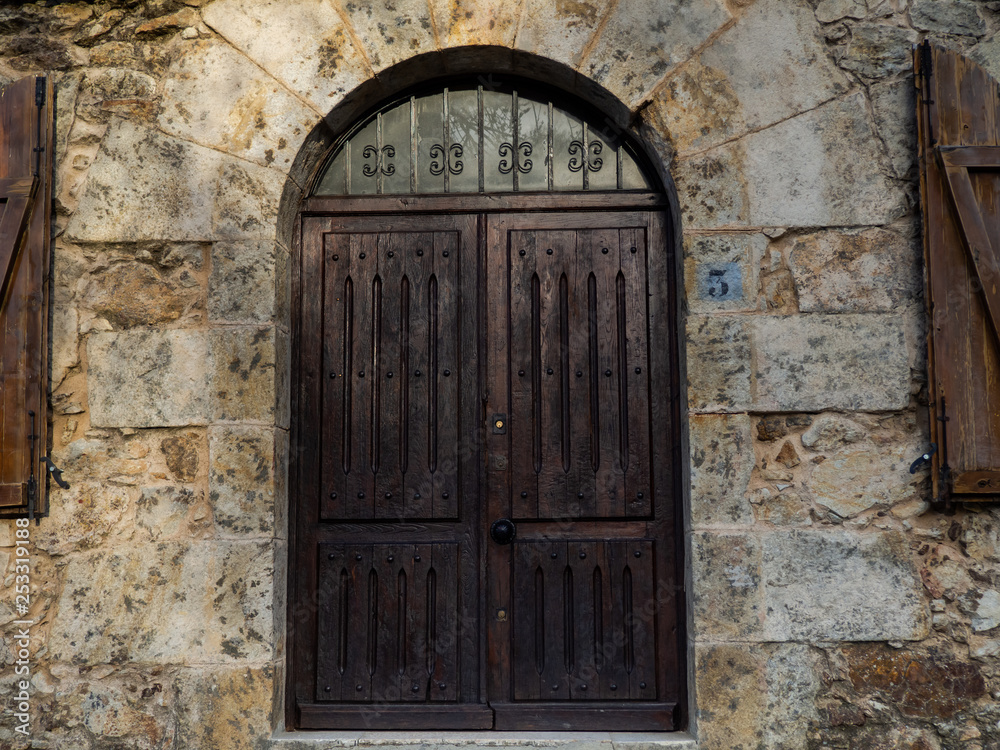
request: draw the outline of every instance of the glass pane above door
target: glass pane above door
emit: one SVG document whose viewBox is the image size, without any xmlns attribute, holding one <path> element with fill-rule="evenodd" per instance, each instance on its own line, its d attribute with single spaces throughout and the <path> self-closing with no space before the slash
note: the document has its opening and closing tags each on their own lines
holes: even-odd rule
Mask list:
<svg viewBox="0 0 1000 750">
<path fill-rule="evenodd" d="M 324 167 L 313 196 L 507 192 L 655 190 L 625 138 L 606 122 L 589 121 L 560 107 L 552 98 L 537 92 L 468 85 L 440 89 L 396 100 L 361 122 L 341 142 Z"/>
</svg>

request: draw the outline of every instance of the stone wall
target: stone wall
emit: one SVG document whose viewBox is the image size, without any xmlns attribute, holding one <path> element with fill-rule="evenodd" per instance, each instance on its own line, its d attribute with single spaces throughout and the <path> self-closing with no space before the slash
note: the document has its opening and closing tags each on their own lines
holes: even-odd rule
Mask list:
<svg viewBox="0 0 1000 750">
<path fill-rule="evenodd" d="M 965 0 L 532 0 L 292 0 L 133 0 L 96 3 L 7 4 L 0 8 L 0 76 L 6 81 L 50 70 L 57 86 L 57 191 L 52 350 L 53 456 L 74 486 L 52 492 L 52 515 L 32 530 L 32 739 L 15 733 L 14 523 L 0 521 L 0 630 L 0 748 L 264 748 L 281 722 L 287 491 L 291 218 L 325 144 L 318 126 L 355 87 L 416 54 L 476 43 L 514 48 L 562 63 L 601 84 L 624 103 L 675 185 L 683 240 L 688 432 L 692 729 L 701 750 L 1000 748 L 1000 510 L 968 506 L 949 516 L 928 510 L 928 475 L 907 473 L 927 442 L 924 330 L 910 44 L 925 37 L 964 51 L 1000 76 L 1000 3 Z M 725 269 L 726 288 L 714 284 L 710 269 Z"/>
</svg>

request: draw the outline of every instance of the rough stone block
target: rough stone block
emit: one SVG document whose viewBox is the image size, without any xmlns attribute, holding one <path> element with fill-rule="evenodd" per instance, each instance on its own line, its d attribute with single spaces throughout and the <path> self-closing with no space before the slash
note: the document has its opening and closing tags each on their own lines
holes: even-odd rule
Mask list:
<svg viewBox="0 0 1000 750">
<path fill-rule="evenodd" d="M 276 458 L 275 433 L 273 429 L 239 426 L 223 426 L 209 428 L 209 453 L 210 457 L 209 494 L 217 533 L 227 536 L 273 536 L 275 520 L 275 462 Z"/>
<path fill-rule="evenodd" d="M 508 2 L 504 0 L 428 0 L 441 48 L 469 45 L 492 44 L 502 46 L 512 46 L 518 23 L 521 7 L 521 2 Z"/>
<path fill-rule="evenodd" d="M 777 641 L 814 639 L 833 641 L 919 640 L 928 634 L 928 616 L 920 582 L 913 565 L 908 544 L 903 536 L 895 532 L 860 534 L 840 530 L 802 531 L 764 533 L 762 540 L 762 574 L 765 611 L 764 638 Z"/>
<path fill-rule="evenodd" d="M 871 87 L 870 94 L 877 128 L 886 146 L 896 176 L 901 179 L 916 179 L 917 165 L 915 87 L 906 79 L 880 83 Z"/>
<path fill-rule="evenodd" d="M 758 411 L 816 411 L 828 408 L 869 411 L 902 409 L 908 404 L 910 391 L 910 368 L 901 318 L 889 315 L 844 315 L 828 316 L 812 315 L 808 316 L 771 316 L 754 318 L 753 343 L 755 369 L 753 375 L 753 405 Z"/>
<path fill-rule="evenodd" d="M 816 19 L 823 23 L 831 23 L 845 18 L 862 19 L 868 15 L 868 8 L 863 0 L 821 0 L 816 7 Z"/>
<path fill-rule="evenodd" d="M 673 171 L 683 223 L 685 229 L 706 229 L 745 224 L 750 211 L 749 197 L 746 181 L 736 176 L 745 174 L 745 154 L 742 141 L 689 158 L 680 158 L 674 163 Z"/>
<path fill-rule="evenodd" d="M 280 408 L 276 395 L 276 332 L 274 328 L 227 328 L 210 331 L 212 380 L 212 393 L 214 397 L 214 415 L 216 419 L 226 421 L 249 421 L 273 423 Z"/>
<path fill-rule="evenodd" d="M 721 311 L 751 311 L 756 309 L 760 263 L 768 243 L 767 237 L 761 234 L 740 234 L 687 235 L 684 240 L 685 266 L 685 287 L 688 309 L 695 314 Z"/>
<path fill-rule="evenodd" d="M 157 326 L 173 323 L 189 315 L 203 321 L 204 291 L 186 269 L 170 273 L 168 269 L 159 269 L 150 263 L 125 261 L 91 274 L 79 301 L 79 306 L 106 320 L 118 329 L 140 326 Z"/>
<path fill-rule="evenodd" d="M 754 519 L 747 497 L 747 490 L 754 465 L 750 419 L 745 415 L 695 415 L 689 417 L 689 438 L 691 457 L 691 522 L 694 527 L 741 525 L 752 524 Z"/>
<path fill-rule="evenodd" d="M 184 669 L 178 675 L 171 687 L 177 698 L 177 747 L 208 748 L 215 750 L 254 750 L 271 747 L 269 739 L 275 724 L 275 696 L 280 687 L 274 665 L 216 669 Z"/>
<path fill-rule="evenodd" d="M 108 486 L 102 483 L 85 481 L 74 481 L 68 491 L 56 490 L 50 493 L 50 517 L 44 525 L 32 530 L 31 538 L 34 546 L 51 555 L 64 555 L 74 551 L 91 549 L 98 546 L 112 535 L 129 512 L 132 501 L 131 493 L 125 488 Z"/>
<path fill-rule="evenodd" d="M 668 125 L 671 137 L 679 153 L 709 147 L 752 130 L 757 130 L 812 108 L 846 91 L 850 85 L 843 73 L 837 69 L 820 38 L 812 9 L 804 1 L 760 0 L 748 8 L 734 26 L 723 33 L 694 60 L 671 78 L 654 105 Z"/>
<path fill-rule="evenodd" d="M 988 28 L 979 13 L 977 3 L 966 0 L 914 0 L 910 12 L 914 27 L 920 30 L 938 33 L 979 36 L 984 35 Z"/>
<path fill-rule="evenodd" d="M 198 663 L 224 663 L 236 660 L 264 660 L 272 657 L 273 615 L 272 611 L 273 547 L 269 542 L 205 542 L 188 543 L 176 542 L 123 547 L 70 558 L 64 578 L 73 584 L 65 586 L 59 600 L 60 616 L 53 624 L 49 645 L 53 660 L 84 664 L 111 664 L 123 662 Z"/>
<path fill-rule="evenodd" d="M 205 8 L 202 13 L 205 23 L 245 54 L 255 63 L 279 80 L 292 92 L 308 101 L 320 115 L 325 115 L 349 92 L 370 76 L 370 70 L 364 58 L 354 46 L 350 31 L 344 24 L 332 3 L 297 0 L 279 3 L 262 3 L 255 0 L 217 0 Z"/>
<path fill-rule="evenodd" d="M 427 0 L 376 0 L 362 3 L 347 2 L 342 5 L 345 15 L 353 27 L 374 70 L 378 71 L 416 55 L 435 50 L 434 29 Z"/>
<path fill-rule="evenodd" d="M 524 0 L 521 25 L 516 38 L 516 48 L 544 56 L 571 66 L 578 64 L 581 55 L 598 27 L 608 8 L 607 4 L 596 0 L 583 0 L 579 2 L 555 4 L 548 0 Z"/>
<path fill-rule="evenodd" d="M 871 225 L 886 223 L 906 212 L 905 195 L 891 177 L 892 171 L 867 111 L 864 95 L 858 93 L 826 104 L 743 139 L 749 207 L 750 224 L 766 226 L 806 226 Z"/>
<path fill-rule="evenodd" d="M 694 665 L 699 747 L 723 750 L 757 750 L 761 748 L 766 730 L 767 687 L 766 670 L 761 658 L 748 645 L 708 645 L 696 648 Z"/>
<path fill-rule="evenodd" d="M 201 532 L 208 526 L 211 514 L 202 491 L 184 487 L 162 486 L 164 487 L 144 487 L 136 506 L 136 525 L 145 530 L 153 541 L 185 536 L 190 537 Z"/>
<path fill-rule="evenodd" d="M 876 506 L 891 506 L 917 493 L 908 470 L 909 465 L 917 451 L 915 445 L 881 447 L 878 451 L 869 449 L 832 455 L 812 470 L 806 483 L 809 492 L 815 501 L 841 518 L 848 518 Z"/>
<path fill-rule="evenodd" d="M 694 607 L 695 637 L 700 640 L 739 640 L 754 639 L 760 633 L 763 614 L 763 598 L 761 586 L 761 547 L 756 537 L 748 534 L 695 533 L 692 537 L 692 579 Z"/>
<path fill-rule="evenodd" d="M 241 161 L 212 149 L 174 138 L 120 118 L 110 126 L 97 158 L 89 170 L 86 191 L 66 229 L 66 235 L 81 242 L 118 242 L 148 240 L 195 241 L 273 236 L 278 204 L 285 178 L 276 171 Z"/>
<path fill-rule="evenodd" d="M 622 0 L 612 12 L 598 41 L 582 65 L 582 71 L 615 94 L 633 109 L 646 98 L 647 94 L 675 65 L 684 60 L 714 32 L 731 18 L 724 3 L 718 0 L 672 0 L 651 5 L 645 0 Z"/>
<path fill-rule="evenodd" d="M 901 306 L 920 299 L 922 283 L 919 240 L 895 231 L 877 228 L 839 232 L 825 232 L 797 237 L 791 247 L 788 263 L 795 282 L 801 312 L 894 312 Z"/>
<path fill-rule="evenodd" d="M 912 63 L 911 44 L 917 40 L 917 35 L 911 30 L 888 25 L 864 23 L 852 26 L 851 40 L 840 63 L 843 68 L 868 78 L 882 78 L 897 74 L 911 67 Z"/>
<path fill-rule="evenodd" d="M 277 256 L 284 256 L 284 252 L 276 247 L 274 242 L 263 241 L 218 242 L 213 245 L 208 307 L 210 322 L 248 323 L 270 323 L 277 315 Z"/>
<path fill-rule="evenodd" d="M 766 658 L 765 667 L 767 686 L 767 703 L 765 711 L 768 743 L 771 747 L 786 750 L 805 747 L 804 739 L 809 728 L 817 723 L 819 717 L 816 705 L 816 697 L 823 683 L 821 675 L 827 664 L 821 653 L 807 644 L 790 643 L 786 644 L 771 644 L 765 647 Z"/>
<path fill-rule="evenodd" d="M 207 365 L 208 339 L 204 332 L 183 330 L 134 330 L 128 332 L 91 333 L 87 343 L 88 371 L 87 377 L 91 425 L 102 427 L 154 427 L 205 424 L 209 420 L 208 395 L 209 373 Z"/>
<path fill-rule="evenodd" d="M 316 113 L 242 54 L 220 39 L 186 41 L 164 78 L 161 109 L 157 122 L 165 132 L 268 166 L 272 165 L 287 173 L 302 141 L 320 119 Z"/>
<path fill-rule="evenodd" d="M 751 354 L 750 337 L 746 318 L 733 316 L 691 316 L 687 322 L 687 371 L 689 407 L 694 411 L 714 411 L 731 412 L 744 411 L 750 400 L 750 384 Z"/>
</svg>

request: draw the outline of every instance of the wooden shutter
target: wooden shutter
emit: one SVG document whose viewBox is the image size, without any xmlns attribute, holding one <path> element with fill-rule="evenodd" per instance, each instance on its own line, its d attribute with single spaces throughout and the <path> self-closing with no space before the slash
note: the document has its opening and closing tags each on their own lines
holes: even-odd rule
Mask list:
<svg viewBox="0 0 1000 750">
<path fill-rule="evenodd" d="M 52 151 L 52 86 L 45 78 L 31 76 L 0 90 L 0 377 L 0 518 L 47 511 L 44 476 L 38 461 L 47 451 L 47 286 L 50 234 Z"/>
<path fill-rule="evenodd" d="M 925 243 L 926 293 L 929 312 L 928 358 L 932 440 L 939 447 L 932 460 L 933 493 L 937 500 L 971 501 L 1000 499 L 1000 265 L 1000 86 L 981 67 L 957 53 L 924 43 L 914 49 L 917 89 L 917 112 Z"/>
</svg>

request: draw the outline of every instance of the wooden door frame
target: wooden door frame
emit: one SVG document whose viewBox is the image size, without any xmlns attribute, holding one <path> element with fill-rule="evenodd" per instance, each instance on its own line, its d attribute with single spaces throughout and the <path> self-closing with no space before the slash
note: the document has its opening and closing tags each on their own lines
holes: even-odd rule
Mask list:
<svg viewBox="0 0 1000 750">
<path fill-rule="evenodd" d="M 664 280 L 669 299 L 665 301 L 670 314 L 669 335 L 670 371 L 669 403 L 659 405 L 671 410 L 672 436 L 674 538 L 676 609 L 679 696 L 673 730 L 686 727 L 686 602 L 683 595 L 685 578 L 683 526 L 685 493 L 682 484 L 679 336 L 678 277 L 676 240 L 667 196 L 663 193 L 618 191 L 606 193 L 474 194 L 307 198 L 302 203 L 294 229 L 290 336 L 292 352 L 300 352 L 302 339 L 301 308 L 304 288 L 301 270 L 303 220 L 314 216 L 348 216 L 442 214 L 481 214 L 513 212 L 589 212 L 661 211 L 663 218 L 663 236 L 668 278 Z M 304 489 L 298 460 L 304 441 L 309 439 L 302 431 L 303 417 L 300 413 L 301 368 L 296 360 L 291 372 L 291 404 L 288 527 L 288 594 L 286 608 L 285 726 L 291 730 L 300 727 L 295 691 L 295 670 L 308 669 L 308 659 L 302 656 L 296 661 L 296 626 L 302 615 L 315 617 L 316 606 L 296 600 L 298 581 L 297 504 L 291 501 Z M 481 603 L 479 645 L 481 704 L 487 705 L 485 603 Z M 477 244 L 480 260 L 485 260 L 485 232 L 480 219 Z M 480 586 L 486 586 L 485 556 L 480 556 Z M 485 316 L 486 294 L 478 300 L 481 316 Z M 486 471 L 480 477 L 480 493 L 485 492 Z M 484 284 L 485 263 L 481 262 L 479 284 Z M 480 325 L 480 347 L 484 346 L 485 325 Z M 484 377 L 480 368 L 480 386 Z"/>
</svg>

